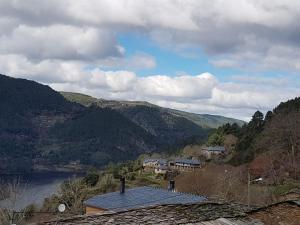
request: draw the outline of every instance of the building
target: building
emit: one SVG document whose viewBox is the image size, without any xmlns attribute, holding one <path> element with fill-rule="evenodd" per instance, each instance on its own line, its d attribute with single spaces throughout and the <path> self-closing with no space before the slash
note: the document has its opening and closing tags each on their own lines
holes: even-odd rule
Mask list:
<svg viewBox="0 0 300 225">
<path fill-rule="evenodd" d="M 184 224 L 195 225 L 261 225 L 280 224 L 299 225 L 299 212 L 300 202 L 294 201 L 284 201 L 269 206 L 250 208 L 248 206 L 235 203 L 220 203 L 204 202 L 191 204 L 169 205 L 159 205 L 119 212 L 113 212 L 95 215 L 84 215 L 65 218 L 62 216 L 54 220 L 46 222 L 41 222 L 34 225 L 86 225 L 91 224 L 98 225 L 102 224 L 111 225 L 115 224 L 122 225 L 135 225 L 139 224 L 148 225 L 158 224 L 171 225 L 180 225 Z"/>
<path fill-rule="evenodd" d="M 170 167 L 173 169 L 181 171 L 193 171 L 201 167 L 201 164 L 199 160 L 191 159 L 177 159 L 173 162 L 170 162 Z"/>
<path fill-rule="evenodd" d="M 207 158 L 207 159 L 211 159 L 213 156 L 217 156 L 221 154 L 225 153 L 225 147 L 223 146 L 210 146 L 208 147 L 203 147 L 201 151 L 203 156 Z"/>
<path fill-rule="evenodd" d="M 157 174 L 165 174 L 169 171 L 169 167 L 165 165 L 160 165 L 154 169 L 154 172 Z"/>
<path fill-rule="evenodd" d="M 149 187 L 142 187 L 132 188 L 125 191 L 125 179 L 121 183 L 121 187 L 119 192 L 114 192 L 96 196 L 89 199 L 84 202 L 86 214 L 91 214 L 107 212 L 120 212 L 134 209 L 136 208 L 152 206 L 166 204 L 186 204 L 203 202 L 207 199 L 202 196 L 195 195 L 177 192 L 175 192 L 175 186 L 174 181 L 170 182 L 170 186 L 169 190 L 159 188 Z"/>
<path fill-rule="evenodd" d="M 145 171 L 154 171 L 160 167 L 167 167 L 167 161 L 163 159 L 145 159 L 143 162 L 143 167 Z M 159 169 L 158 171 L 160 171 Z"/>
</svg>

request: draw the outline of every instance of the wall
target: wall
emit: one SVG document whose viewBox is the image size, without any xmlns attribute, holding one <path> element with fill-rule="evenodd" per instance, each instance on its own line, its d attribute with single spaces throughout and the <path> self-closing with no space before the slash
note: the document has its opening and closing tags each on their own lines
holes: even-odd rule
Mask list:
<svg viewBox="0 0 300 225">
<path fill-rule="evenodd" d="M 92 214 L 101 213 L 107 211 L 106 209 L 96 208 L 97 207 L 86 206 L 85 209 L 85 213 L 88 214 Z"/>
</svg>

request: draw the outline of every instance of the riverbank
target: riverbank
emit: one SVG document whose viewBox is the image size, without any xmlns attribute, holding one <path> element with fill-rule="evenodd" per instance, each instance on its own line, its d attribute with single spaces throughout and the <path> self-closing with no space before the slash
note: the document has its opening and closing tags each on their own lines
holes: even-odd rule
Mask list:
<svg viewBox="0 0 300 225">
<path fill-rule="evenodd" d="M 0 208 L 12 208 L 16 210 L 19 210 L 31 204 L 34 204 L 38 206 L 41 206 L 45 198 L 49 197 L 58 192 L 61 184 L 67 180 L 79 178 L 84 176 L 86 174 L 83 172 L 66 172 L 50 171 L 44 172 L 38 171 L 40 172 L 36 172 L 28 174 L 13 174 L 0 175 L 0 179 L 3 185 L 10 184 L 11 188 L 7 191 L 13 193 L 16 191 L 17 194 L 9 197 L 7 195 L 5 199 L 0 200 Z"/>
<path fill-rule="evenodd" d="M 0 179 L 1 177 L 2 176 L 25 176 L 33 174 L 44 173 L 86 173 L 86 171 L 88 171 L 90 167 L 85 165 L 74 163 L 71 163 L 67 164 L 50 164 L 52 165 L 46 164 L 34 164 L 31 170 L 30 171 L 14 172 L 1 170 L 0 173 Z"/>
</svg>

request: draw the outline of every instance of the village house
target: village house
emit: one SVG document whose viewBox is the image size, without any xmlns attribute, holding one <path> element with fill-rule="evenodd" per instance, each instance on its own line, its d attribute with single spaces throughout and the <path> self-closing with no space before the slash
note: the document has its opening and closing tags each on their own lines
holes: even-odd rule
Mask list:
<svg viewBox="0 0 300 225">
<path fill-rule="evenodd" d="M 206 199 L 205 197 L 196 195 L 178 192 L 175 191 L 175 181 L 170 181 L 168 190 L 162 189 L 163 188 L 147 187 L 147 186 L 128 189 L 129 190 L 125 190 L 125 179 L 121 177 L 120 192 L 114 192 L 96 196 L 89 199 L 84 202 L 86 214 L 91 214 L 107 212 L 120 212 L 135 209 L 137 208 L 151 206 L 167 204 L 184 204 L 199 203 L 205 201 Z"/>
<path fill-rule="evenodd" d="M 207 159 L 211 159 L 213 156 L 217 156 L 221 154 L 225 153 L 225 147 L 223 146 L 211 146 L 207 147 L 203 147 L 201 151 L 202 155 Z"/>
<path fill-rule="evenodd" d="M 155 168 L 154 172 L 157 174 L 165 174 L 169 171 L 169 167 L 165 165 L 159 165 L 159 166 Z"/>
<path fill-rule="evenodd" d="M 170 167 L 175 170 L 184 171 L 193 171 L 201 167 L 201 164 L 199 160 L 193 159 L 177 159 L 173 162 L 170 162 Z"/>
<path fill-rule="evenodd" d="M 168 168 L 167 167 L 167 161 L 163 159 L 145 159 L 143 162 L 143 167 L 144 171 L 152 172 L 154 171 L 156 173 L 162 173 L 160 172 L 164 171 L 166 172 Z"/>
</svg>

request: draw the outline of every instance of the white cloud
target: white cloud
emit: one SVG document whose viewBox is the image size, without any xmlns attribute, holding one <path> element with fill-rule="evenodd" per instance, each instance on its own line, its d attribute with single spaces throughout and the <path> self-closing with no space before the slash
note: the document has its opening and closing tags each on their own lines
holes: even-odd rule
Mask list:
<svg viewBox="0 0 300 225">
<path fill-rule="evenodd" d="M 45 60 L 45 61 L 34 63 L 19 55 L 9 55 L 7 56 L 0 56 L 0 67 L 10 75 L 32 79 L 48 84 L 57 90 L 69 91 L 86 93 L 96 97 L 111 99 L 134 100 L 145 100 L 163 106 L 199 113 L 206 113 L 219 114 L 244 119 L 248 119 L 254 111 L 258 109 L 264 111 L 269 110 L 276 106 L 280 102 L 300 95 L 299 89 L 289 87 L 289 85 L 282 85 L 274 80 L 267 80 L 253 77 L 252 79 L 238 79 L 238 77 L 233 77 L 233 81 L 238 83 L 228 82 L 221 82 L 212 74 L 206 73 L 195 76 L 185 74 L 172 77 L 165 75 L 155 75 L 144 77 L 138 77 L 134 72 L 126 71 L 104 71 L 97 68 L 91 70 L 83 69 L 85 65 L 75 61 Z M 282 77 L 280 81 L 285 81 Z"/>
<path fill-rule="evenodd" d="M 33 79 L 48 84 L 59 90 L 82 92 L 105 98 L 135 100 L 147 100 L 160 105 L 202 113 L 208 112 L 240 117 L 248 117 L 256 109 L 267 110 L 282 101 L 300 94 L 299 89 L 280 84 L 285 78 L 275 81 L 262 79 L 258 76 L 242 79 L 236 77 L 226 81 L 219 81 L 215 75 L 207 73 L 194 76 L 188 74 L 177 76 L 164 74 L 139 77 L 132 71 L 157 67 L 156 59 L 151 55 L 138 51 L 125 58 L 126 49 L 117 40 L 118 34 L 129 33 L 143 35 L 152 39 L 155 43 L 176 53 L 180 52 L 196 54 L 198 49 L 203 50 L 208 56 L 211 63 L 217 67 L 238 68 L 251 72 L 274 70 L 300 72 L 300 27 L 298 23 L 300 16 L 300 2 L 295 0 L 251 0 L 210 0 L 101 0 L 46 0 L 42 1 L 38 0 L 0 0 L 0 71 L 5 74 Z"/>
<path fill-rule="evenodd" d="M 171 77 L 163 75 L 148 76 L 144 78 L 139 78 L 138 91 L 143 93 L 144 95 L 161 98 L 161 97 L 168 98 L 175 98 L 179 101 L 196 98 L 201 98 L 203 99 L 211 97 L 212 88 L 216 85 L 217 81 L 215 77 L 208 73 L 204 73 L 206 74 L 202 74 L 195 76 L 181 76 Z"/>
<path fill-rule="evenodd" d="M 101 98 L 109 99 L 128 100 L 135 100 L 148 101 L 165 107 L 169 107 L 199 113 L 206 113 L 219 114 L 244 119 L 248 119 L 256 109 L 264 111 L 271 110 L 282 101 L 292 98 L 300 94 L 300 90 L 286 85 L 279 85 L 278 83 L 261 81 L 257 77 L 257 83 L 254 76 L 252 80 L 239 79 L 233 76 L 232 81 L 219 81 L 216 76 L 209 73 L 205 73 L 197 75 L 187 75 L 189 74 L 175 76 L 159 75 L 154 75 L 143 77 L 139 77 L 133 72 L 124 70 L 114 71 L 104 71 L 98 68 L 90 69 L 84 69 L 84 64 L 73 61 L 46 60 L 35 64 L 29 61 L 25 58 L 17 55 L 11 55 L 8 57 L 0 57 L 0 68 L 3 68 L 11 74 L 19 78 L 21 73 L 26 78 L 33 79 L 48 84 L 55 89 L 61 91 L 67 91 L 80 92 Z"/>
<path fill-rule="evenodd" d="M 97 61 L 97 66 L 107 69 L 113 68 L 131 70 L 148 69 L 155 68 L 157 63 L 156 64 L 156 59 L 152 56 L 148 54 L 141 52 L 137 52 L 132 55 L 127 57 L 110 57 L 103 59 Z"/>
<path fill-rule="evenodd" d="M 214 65 L 224 67 L 245 67 L 245 62 L 251 60 L 250 68 L 255 68 L 260 70 L 275 69 L 280 65 L 281 70 L 294 70 L 299 71 L 299 41 L 300 27 L 297 22 L 300 18 L 300 3 L 296 0 L 281 1 L 257 0 L 228 0 L 224 1 L 216 0 L 209 1 L 205 0 L 146 0 L 142 1 L 136 0 L 89 0 L 46 0 L 42 2 L 38 0 L 19 1 L 3 0 L 0 3 L 0 26 L 1 30 L 0 43 L 2 54 L 22 54 L 28 58 L 40 59 L 97 60 L 112 56 L 122 57 L 122 47 L 117 43 L 116 35 L 125 32 L 136 32 L 145 34 L 165 47 L 175 50 L 192 46 L 197 46 L 205 50 L 212 58 Z"/>
<path fill-rule="evenodd" d="M 20 25 L 9 35 L 0 36 L 0 53 L 5 54 L 21 54 L 32 60 L 56 59 L 71 60 L 92 60 L 104 58 L 112 56 L 122 56 L 122 49 L 114 39 L 113 35 L 111 33 L 104 30 L 99 30 L 92 28 L 81 28 L 63 25 L 56 25 L 45 27 L 31 27 L 24 25 Z"/>
</svg>

